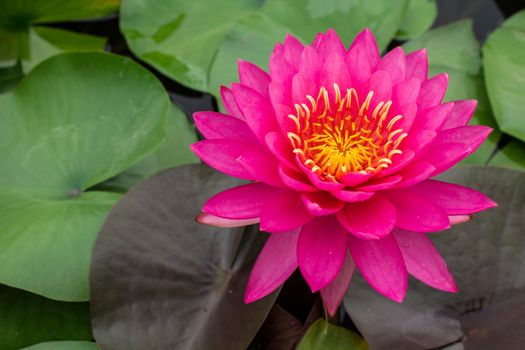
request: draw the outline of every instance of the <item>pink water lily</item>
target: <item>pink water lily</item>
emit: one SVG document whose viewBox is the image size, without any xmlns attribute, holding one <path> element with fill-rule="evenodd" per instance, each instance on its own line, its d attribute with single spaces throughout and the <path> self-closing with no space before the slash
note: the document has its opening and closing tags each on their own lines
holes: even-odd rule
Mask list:
<svg viewBox="0 0 525 350">
<path fill-rule="evenodd" d="M 476 150 L 492 130 L 484 126 L 466 126 L 476 107 L 476 101 L 468 100 L 442 103 L 447 85 L 447 74 L 441 74 L 428 78 L 428 64 L 425 49 L 406 54 L 399 46 L 381 58 L 371 30 L 364 29 L 347 50 L 333 29 L 318 35 L 310 46 L 304 45 L 292 36 L 287 36 L 283 44 L 278 43 L 271 54 L 268 73 L 248 62 L 238 61 L 240 82 L 221 89 L 222 101 L 227 113 L 199 112 L 194 115 L 196 125 L 206 139 L 191 146 L 193 151 L 208 165 L 222 172 L 251 182 L 220 193 L 206 201 L 198 220 L 209 225 L 229 227 L 260 223 L 261 230 L 271 233 L 254 266 L 247 286 L 245 302 L 253 302 L 276 290 L 298 268 L 313 291 L 319 291 L 329 313 L 333 314 L 341 301 L 356 267 L 372 287 L 390 299 L 401 302 L 406 294 L 408 273 L 432 287 L 452 292 L 457 289 L 446 264 L 425 233 L 446 230 L 451 224 L 467 221 L 471 214 L 495 206 L 494 202 L 477 191 L 457 185 L 428 179 L 443 172 Z"/>
</svg>

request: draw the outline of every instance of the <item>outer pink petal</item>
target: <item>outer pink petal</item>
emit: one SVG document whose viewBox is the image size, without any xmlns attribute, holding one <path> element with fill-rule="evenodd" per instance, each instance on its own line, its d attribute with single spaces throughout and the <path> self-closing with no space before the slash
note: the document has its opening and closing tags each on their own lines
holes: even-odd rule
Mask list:
<svg viewBox="0 0 525 350">
<path fill-rule="evenodd" d="M 421 49 L 408 54 L 406 60 L 406 74 L 407 78 L 410 77 L 414 77 L 422 81 L 427 80 L 428 74 L 428 61 L 427 54 L 425 49 Z"/>
<path fill-rule="evenodd" d="M 232 116 L 216 112 L 196 112 L 193 116 L 196 126 L 203 136 L 208 139 L 224 139 L 237 140 L 252 143 L 257 142 L 256 137 L 244 121 Z"/>
<path fill-rule="evenodd" d="M 237 161 L 241 157 L 248 157 L 263 166 L 267 164 L 271 165 L 273 161 L 273 156 L 265 149 L 254 144 L 232 140 L 204 140 L 191 145 L 192 150 L 203 162 L 216 169 L 226 174 L 236 177 L 249 180 L 257 180 L 254 176 L 253 172 L 247 171 L 246 168 Z"/>
<path fill-rule="evenodd" d="M 458 290 L 453 278 L 449 271 L 446 263 L 440 254 L 426 234 L 405 231 L 399 230 L 395 230 L 394 236 L 402 253 L 408 272 L 416 278 L 426 284 L 440 290 L 451 292 L 457 292 Z"/>
<path fill-rule="evenodd" d="M 276 82 L 286 84 L 290 82 L 294 74 L 296 74 L 297 70 L 294 66 L 287 61 L 283 56 L 283 49 L 282 45 L 278 43 L 275 47 L 270 57 L 269 64 L 269 68 L 271 79 Z"/>
<path fill-rule="evenodd" d="M 418 97 L 421 85 L 420 80 L 412 77 L 396 85 L 393 89 L 392 96 L 393 106 L 400 106 L 416 102 Z"/>
<path fill-rule="evenodd" d="M 350 75 L 348 68 L 343 59 L 339 54 L 335 53 L 329 55 L 324 64 L 323 67 L 320 78 L 320 85 L 325 87 L 331 91 L 334 83 L 337 84 L 341 92 L 344 92 L 346 88 L 350 87 L 351 82 Z"/>
<path fill-rule="evenodd" d="M 380 61 L 378 67 L 377 65 L 377 70 L 384 70 L 390 73 L 391 80 L 393 85 L 396 85 L 405 80 L 406 72 L 406 57 L 404 52 L 401 47 L 396 47 L 385 55 Z"/>
<path fill-rule="evenodd" d="M 361 91 L 361 86 L 367 82 L 379 62 L 379 51 L 374 37 L 371 31 L 367 28 L 357 35 L 353 43 L 352 43 L 346 56 L 345 61 L 350 70 L 351 78 L 353 86 L 357 88 L 359 94 L 366 94 L 365 91 Z"/>
<path fill-rule="evenodd" d="M 408 275 L 404 261 L 399 248 L 393 236 L 389 235 L 379 240 L 365 240 L 349 235 L 349 242 L 350 252 L 357 267 L 367 282 L 379 293 L 397 302 L 401 302 L 404 298 L 408 285 Z"/>
<path fill-rule="evenodd" d="M 383 177 L 378 179 L 372 180 L 356 188 L 356 190 L 361 191 L 372 192 L 387 189 L 392 187 L 401 181 L 402 177 L 398 175 L 393 175 L 391 176 Z"/>
<path fill-rule="evenodd" d="M 372 192 L 366 192 L 351 190 L 346 190 L 342 189 L 344 190 L 339 190 L 331 192 L 335 197 L 345 202 L 360 202 L 368 199 L 372 197 L 376 193 Z"/>
<path fill-rule="evenodd" d="M 251 219 L 258 218 L 264 205 L 270 200 L 278 195 L 282 190 L 276 188 L 262 183 L 252 183 L 231 188 L 215 195 L 207 200 L 202 209 L 204 213 L 230 219 Z"/>
<path fill-rule="evenodd" d="M 243 60 L 238 60 L 238 68 L 240 83 L 251 88 L 260 94 L 264 96 L 268 97 L 268 86 L 270 82 L 270 76 L 263 70 L 254 64 Z"/>
<path fill-rule="evenodd" d="M 315 292 L 329 285 L 337 276 L 343 264 L 347 249 L 347 237 L 349 236 L 334 216 L 326 216 L 316 218 L 304 226 L 301 231 L 298 241 L 297 252 L 299 267 L 303 275 L 313 292 Z"/>
<path fill-rule="evenodd" d="M 329 61 L 330 55 L 336 55 L 343 59 L 346 53 L 346 50 L 341 40 L 337 34 L 331 27 L 321 39 L 316 49 L 316 50 L 322 61 L 322 62 L 326 63 L 327 59 Z"/>
<path fill-rule="evenodd" d="M 296 253 L 299 230 L 275 234 L 271 234 L 260 253 L 251 272 L 247 285 L 244 301 L 250 303 L 262 298 L 271 293 L 283 284 L 298 267 Z"/>
<path fill-rule="evenodd" d="M 349 203 L 336 215 L 343 226 L 350 232 L 358 237 L 365 239 L 379 239 L 389 234 L 396 224 L 396 209 L 386 198 L 378 194 L 368 200 L 357 203 Z"/>
<path fill-rule="evenodd" d="M 369 90 L 374 92 L 371 104 L 371 111 L 380 102 L 384 102 L 389 101 L 392 97 L 392 83 L 390 75 L 387 71 L 376 70 L 371 76 L 369 82 Z"/>
<path fill-rule="evenodd" d="M 474 151 L 471 147 L 462 143 L 443 143 L 445 144 L 431 145 L 421 158 L 434 165 L 436 169 L 433 175 L 437 175 L 447 170 L 460 161 L 466 157 Z"/>
<path fill-rule="evenodd" d="M 346 185 L 351 187 L 356 186 L 366 181 L 371 178 L 372 174 L 371 173 L 367 173 L 365 174 L 356 172 L 352 172 L 347 174 L 342 177 L 340 181 Z"/>
<path fill-rule="evenodd" d="M 272 106 L 269 99 L 256 92 L 255 90 L 243 85 L 234 83 L 232 86 L 232 91 L 249 127 L 259 138 L 263 143 L 265 135 L 270 132 L 280 130 L 276 120 Z"/>
<path fill-rule="evenodd" d="M 434 180 L 427 180 L 408 189 L 432 201 L 442 208 L 448 215 L 459 215 L 470 214 L 482 211 L 497 206 L 495 202 L 480 192 L 463 186 Z"/>
<path fill-rule="evenodd" d="M 445 95 L 446 90 L 448 83 L 448 76 L 445 72 L 437 75 L 422 83 L 420 92 L 417 103 L 418 103 L 418 109 L 423 110 L 429 108 L 441 103 Z"/>
<path fill-rule="evenodd" d="M 272 81 L 269 85 L 269 93 L 271 102 L 278 121 L 281 126 L 282 130 L 289 130 L 289 128 L 284 127 L 280 123 L 280 119 L 288 123 L 292 121 L 286 117 L 291 111 L 292 101 L 292 83 L 293 75 L 289 82 L 282 82 Z M 289 125 L 291 126 L 295 125 L 290 123 Z"/>
<path fill-rule="evenodd" d="M 292 99 L 297 103 L 303 103 L 308 101 L 306 95 L 315 96 L 317 91 L 317 88 L 313 81 L 309 79 L 302 73 L 298 73 L 293 77 L 292 84 Z"/>
<path fill-rule="evenodd" d="M 295 159 L 290 142 L 286 139 L 278 132 L 271 132 L 266 135 L 265 140 L 267 146 L 274 156 L 282 163 L 291 168 L 297 168 L 297 164 L 295 163 Z"/>
<path fill-rule="evenodd" d="M 301 197 L 306 208 L 312 215 L 317 216 L 322 216 L 332 214 L 337 212 L 344 206 L 344 202 L 341 201 L 327 192 L 321 191 L 316 192 L 303 193 Z"/>
<path fill-rule="evenodd" d="M 345 295 L 348 288 L 355 269 L 355 264 L 350 256 L 347 252 L 342 268 L 334 281 L 327 286 L 321 289 L 320 293 L 324 304 L 330 316 L 334 316 Z"/>
<path fill-rule="evenodd" d="M 297 39 L 293 35 L 287 34 L 284 41 L 283 46 L 282 56 L 293 66 L 298 70 L 300 62 L 300 58 L 303 50 L 304 50 L 304 45 Z"/>
<path fill-rule="evenodd" d="M 283 232 L 298 228 L 310 221 L 313 217 L 306 209 L 298 192 L 288 191 L 277 196 L 265 204 L 260 214 L 260 227 L 262 231 L 271 232 Z"/>
<path fill-rule="evenodd" d="M 418 129 L 425 130 L 439 130 L 443 124 L 454 107 L 454 102 L 442 104 L 437 105 L 419 113 L 418 117 L 414 121 L 412 126 L 412 130 Z"/>
<path fill-rule="evenodd" d="M 383 193 L 395 207 L 397 212 L 397 219 L 396 226 L 408 230 L 418 232 L 432 232 L 444 230 L 450 227 L 450 222 L 446 213 L 435 203 L 425 198 L 407 190 L 390 190 Z"/>
<path fill-rule="evenodd" d="M 453 215 L 449 216 L 449 218 L 451 225 L 455 225 L 467 222 L 471 220 L 473 216 L 469 215 Z"/>
<path fill-rule="evenodd" d="M 414 159 L 415 155 L 413 151 L 409 149 L 405 149 L 401 155 L 394 155 L 392 159 L 393 159 L 393 164 L 389 167 L 383 170 L 379 173 L 377 177 L 382 177 L 395 173 L 399 171 L 409 164 Z"/>
<path fill-rule="evenodd" d="M 286 187 L 278 173 L 279 162 L 272 156 L 267 154 L 263 157 L 256 153 L 249 153 L 245 152 L 237 158 L 237 162 L 251 175 L 251 177 L 257 181 L 263 182 L 276 187 Z"/>
<path fill-rule="evenodd" d="M 477 104 L 477 100 L 463 100 L 454 102 L 454 107 L 445 121 L 442 127 L 443 130 L 454 128 L 459 126 L 463 126 L 467 124 L 471 118 L 476 108 Z"/>
<path fill-rule="evenodd" d="M 259 218 L 245 219 L 230 219 L 224 218 L 210 214 L 206 213 L 200 213 L 196 218 L 197 222 L 211 226 L 224 228 L 228 228 L 241 227 L 259 223 Z"/>
<path fill-rule="evenodd" d="M 315 49 L 310 46 L 306 46 L 302 53 L 301 58 L 299 69 L 299 73 L 306 79 L 316 84 L 319 80 L 322 67 L 322 62 L 321 58 L 315 50 Z M 315 87 L 314 85 L 314 90 L 316 90 Z"/>
<path fill-rule="evenodd" d="M 486 139 L 493 129 L 489 127 L 481 125 L 477 125 L 473 126 L 462 126 L 451 129 L 444 130 L 438 133 L 432 144 L 436 145 L 448 143 L 463 143 L 469 146 L 472 151 L 476 150 Z"/>
<path fill-rule="evenodd" d="M 403 179 L 402 181 L 394 185 L 393 188 L 406 188 L 423 181 L 431 177 L 436 169 L 433 165 L 427 162 L 423 161 L 415 161 L 408 165 L 398 173 Z"/>
<path fill-rule="evenodd" d="M 239 119 L 244 120 L 244 117 L 236 102 L 232 92 L 230 89 L 224 86 L 221 86 L 220 91 L 222 101 L 225 108 L 229 115 L 231 115 Z"/>
<path fill-rule="evenodd" d="M 414 130 L 409 132 L 407 137 L 403 140 L 402 145 L 402 149 L 409 149 L 417 154 L 422 153 L 429 148 L 433 140 L 437 137 L 437 132 L 432 130 Z"/>
<path fill-rule="evenodd" d="M 318 190 L 317 188 L 313 187 L 305 175 L 302 173 L 297 172 L 285 166 L 280 165 L 279 168 L 279 175 L 283 183 L 288 187 L 294 190 L 302 192 L 317 192 Z"/>
</svg>

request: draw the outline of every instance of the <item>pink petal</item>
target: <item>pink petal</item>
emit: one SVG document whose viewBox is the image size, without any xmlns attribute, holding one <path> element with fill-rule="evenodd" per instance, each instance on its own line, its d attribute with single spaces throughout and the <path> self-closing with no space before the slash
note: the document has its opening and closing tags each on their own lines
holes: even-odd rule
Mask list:
<svg viewBox="0 0 525 350">
<path fill-rule="evenodd" d="M 306 96 L 308 95 L 312 96 L 316 96 L 317 88 L 313 81 L 305 76 L 303 73 L 298 73 L 293 77 L 292 84 L 292 98 L 295 103 L 304 103 L 308 101 Z"/>
<path fill-rule="evenodd" d="M 464 223 L 469 221 L 473 218 L 472 217 L 471 215 L 451 215 L 453 216 L 449 216 L 449 218 L 451 225 L 455 225 Z"/>
<path fill-rule="evenodd" d="M 349 248 L 354 261 L 357 267 L 367 282 L 378 292 L 386 297 L 398 302 L 403 301 L 408 285 L 408 275 L 402 255 L 393 235 L 388 235 L 381 239 L 377 240 L 365 240 L 349 235 Z"/>
<path fill-rule="evenodd" d="M 328 313 L 330 316 L 334 316 L 345 295 L 348 288 L 355 269 L 355 264 L 352 259 L 349 253 L 347 253 L 342 267 L 341 268 L 339 273 L 334 281 L 320 291 L 321 297 Z"/>
<path fill-rule="evenodd" d="M 300 227 L 311 220 L 313 217 L 306 209 L 302 201 L 299 193 L 293 191 L 289 191 L 276 196 L 262 208 L 260 215 L 260 230 L 268 232 L 282 232 L 291 230 Z"/>
<path fill-rule="evenodd" d="M 402 149 L 409 149 L 416 153 L 421 153 L 428 149 L 437 135 L 437 132 L 432 130 L 414 130 L 409 132 L 407 137 L 403 140 L 401 145 Z"/>
<path fill-rule="evenodd" d="M 411 187 L 409 190 L 417 194 L 430 200 L 439 206 L 449 215 L 459 215 L 470 214 L 482 211 L 497 206 L 496 203 L 482 193 L 472 189 L 458 185 L 434 180 L 428 180 Z"/>
<path fill-rule="evenodd" d="M 342 94 L 345 90 L 345 89 L 350 87 L 350 74 L 348 68 L 343 59 L 339 54 L 333 53 L 325 60 L 321 74 L 320 85 L 330 89 L 332 88 L 334 83 L 337 84 Z"/>
<path fill-rule="evenodd" d="M 277 196 L 282 190 L 276 188 L 262 183 L 252 183 L 231 188 L 215 195 L 207 200 L 202 209 L 204 213 L 229 219 L 253 219 L 259 217 L 262 209 L 268 201 Z"/>
<path fill-rule="evenodd" d="M 358 202 L 366 200 L 372 197 L 375 193 L 373 192 L 364 192 L 352 190 L 339 190 L 331 192 L 335 197 L 345 202 Z"/>
<path fill-rule="evenodd" d="M 283 163 L 287 166 L 291 168 L 296 168 L 297 166 L 295 162 L 295 159 L 290 142 L 286 139 L 278 132 L 271 132 L 266 135 L 265 140 L 267 146 L 272 153 L 279 161 Z"/>
<path fill-rule="evenodd" d="M 337 34 L 331 27 L 321 39 L 316 49 L 317 52 L 320 57 L 321 61 L 325 63 L 330 60 L 331 56 L 335 55 L 343 59 L 346 53 L 346 50 L 341 40 Z"/>
<path fill-rule="evenodd" d="M 300 62 L 300 58 L 303 50 L 304 50 L 304 45 L 297 39 L 293 35 L 287 34 L 284 41 L 283 46 L 282 56 L 293 66 L 298 70 Z"/>
<path fill-rule="evenodd" d="M 414 77 L 422 81 L 426 81 L 428 76 L 428 61 L 427 54 L 425 49 L 421 49 L 411 53 L 411 54 L 407 55 L 406 60 L 406 77 Z"/>
<path fill-rule="evenodd" d="M 363 185 L 355 188 L 360 191 L 372 192 L 386 189 L 390 188 L 401 181 L 402 177 L 398 175 L 393 175 L 391 176 L 383 177 L 378 179 L 372 180 L 368 182 Z"/>
<path fill-rule="evenodd" d="M 350 72 L 353 85 L 359 89 L 359 86 L 367 82 L 373 71 L 379 62 L 379 51 L 374 37 L 370 29 L 367 28 L 359 33 L 351 45 L 345 59 L 347 66 L 351 68 Z M 357 91 L 360 93 L 366 93 L 363 91 Z"/>
<path fill-rule="evenodd" d="M 337 276 L 343 264 L 347 249 L 347 239 L 348 235 L 338 222 L 334 216 L 323 216 L 315 219 L 303 226 L 297 244 L 297 256 L 300 270 L 313 292 L 315 292 L 329 285 Z"/>
<path fill-rule="evenodd" d="M 367 173 L 365 174 L 357 172 L 353 172 L 347 174 L 342 177 L 340 181 L 346 185 L 351 187 L 356 186 L 368 180 L 372 175 L 371 173 Z"/>
<path fill-rule="evenodd" d="M 394 106 L 393 111 L 393 115 L 403 115 L 403 119 L 400 120 L 396 125 L 396 129 L 401 129 L 404 131 L 408 131 L 411 129 L 414 122 L 417 116 L 418 108 L 416 103 L 413 102 L 397 107 Z"/>
<path fill-rule="evenodd" d="M 444 130 L 438 133 L 432 145 L 436 145 L 450 143 L 463 143 L 469 146 L 472 151 L 476 150 L 486 139 L 493 129 L 489 127 L 481 125 L 477 125 L 473 126 L 462 126 L 451 129 Z"/>
<path fill-rule="evenodd" d="M 204 140 L 191 145 L 192 151 L 206 164 L 228 175 L 249 180 L 255 180 L 253 172 L 247 171 L 246 168 L 237 161 L 240 158 L 246 158 L 250 159 L 255 163 L 259 163 L 260 168 L 266 165 L 271 166 L 274 161 L 273 156 L 263 148 L 256 145 L 244 142 L 232 140 Z"/>
<path fill-rule="evenodd" d="M 270 57 L 269 64 L 269 69 L 272 80 L 276 82 L 285 84 L 290 82 L 294 74 L 296 74 L 297 70 L 294 66 L 287 61 L 283 56 L 283 49 L 282 45 L 278 43 L 275 47 Z"/>
<path fill-rule="evenodd" d="M 369 82 L 369 90 L 374 92 L 371 104 L 371 109 L 375 108 L 379 102 L 384 102 L 389 101 L 392 97 L 392 83 L 391 78 L 389 73 L 385 71 L 377 70 L 371 76 Z"/>
<path fill-rule="evenodd" d="M 425 130 L 439 130 L 447 118 L 454 107 L 454 103 L 450 102 L 451 103 L 440 104 L 421 112 L 415 120 L 412 126 L 412 130 L 418 129 Z"/>
<path fill-rule="evenodd" d="M 408 165 L 398 173 L 403 179 L 402 181 L 394 185 L 393 188 L 405 188 L 413 185 L 423 181 L 432 176 L 436 168 L 431 164 L 427 162 L 423 161 L 415 161 Z"/>
<path fill-rule="evenodd" d="M 283 183 L 290 188 L 297 191 L 306 192 L 315 192 L 319 190 L 312 186 L 306 176 L 302 173 L 297 172 L 285 166 L 280 165 L 279 168 L 279 175 Z"/>
<path fill-rule="evenodd" d="M 287 116 L 293 112 L 290 106 L 292 103 L 292 96 L 291 94 L 292 86 L 290 81 L 289 88 L 282 84 L 276 82 L 272 82 L 269 86 L 270 93 L 270 97 L 275 116 L 277 123 L 280 127 L 280 131 L 282 131 L 285 133 L 289 131 L 294 130 L 296 124 Z"/>
<path fill-rule="evenodd" d="M 222 101 L 225 108 L 229 115 L 231 115 L 239 119 L 244 120 L 244 117 L 236 102 L 232 92 L 230 89 L 224 86 L 221 86 L 220 91 Z"/>
<path fill-rule="evenodd" d="M 193 116 L 197 128 L 204 137 L 208 139 L 228 139 L 242 141 L 252 143 L 256 142 L 256 137 L 244 121 L 232 116 L 214 112 L 196 112 Z"/>
<path fill-rule="evenodd" d="M 272 155 L 267 154 L 262 158 L 260 154 L 254 153 L 243 153 L 237 158 L 237 162 L 249 173 L 254 180 L 266 183 L 273 186 L 280 187 L 286 187 L 279 176 L 278 171 L 279 163 Z"/>
<path fill-rule="evenodd" d="M 316 192 L 304 193 L 301 196 L 301 197 L 306 208 L 312 215 L 317 216 L 322 216 L 332 214 L 339 211 L 344 205 L 344 202 L 341 201 L 327 192 L 321 191 Z"/>
<path fill-rule="evenodd" d="M 350 232 L 358 237 L 365 239 L 379 239 L 389 234 L 396 224 L 396 209 L 386 198 L 378 194 L 368 200 L 357 203 L 349 203 L 336 215 L 343 226 Z"/>
<path fill-rule="evenodd" d="M 279 287 L 288 279 L 298 266 L 296 254 L 299 230 L 275 234 L 271 234 L 260 253 L 252 269 L 247 285 L 244 301 L 246 303 L 250 303 L 262 298 L 271 293 Z"/>
<path fill-rule="evenodd" d="M 259 218 L 245 219 L 230 219 L 224 218 L 210 214 L 206 213 L 201 213 L 196 217 L 196 221 L 202 224 L 205 224 L 211 226 L 225 228 L 230 228 L 241 227 L 259 223 Z"/>
<path fill-rule="evenodd" d="M 403 256 L 408 272 L 417 279 L 430 286 L 437 289 L 450 292 L 457 292 L 458 290 L 452 276 L 449 271 L 446 263 L 429 238 L 424 234 L 399 230 L 395 230 L 394 235 Z"/>
<path fill-rule="evenodd" d="M 416 102 L 419 95 L 421 84 L 420 80 L 416 78 L 410 78 L 396 85 L 393 89 L 392 96 L 393 106 L 400 106 Z"/>
<path fill-rule="evenodd" d="M 263 70 L 254 64 L 249 62 L 238 59 L 238 69 L 239 73 L 240 83 L 254 90 L 260 94 L 264 96 L 268 97 L 268 86 L 270 82 L 270 76 Z"/>
<path fill-rule="evenodd" d="M 411 162 L 415 156 L 415 154 L 412 150 L 408 149 L 405 149 L 401 155 L 396 155 L 391 159 L 393 160 L 393 164 L 389 167 L 383 170 L 379 173 L 377 177 L 383 177 L 399 171 Z"/>
<path fill-rule="evenodd" d="M 408 230 L 418 232 L 430 232 L 439 231 L 450 228 L 450 222 L 444 210 L 439 207 L 438 205 L 422 196 L 420 196 L 413 192 L 405 190 L 392 190 L 383 192 L 383 193 L 391 203 L 395 206 L 397 213 L 397 221 L 396 226 Z"/>
<path fill-rule="evenodd" d="M 420 92 L 417 103 L 418 103 L 418 109 L 423 110 L 429 108 L 441 103 L 445 95 L 446 90 L 448 83 L 448 76 L 445 72 L 437 75 L 422 83 Z"/>
<path fill-rule="evenodd" d="M 234 83 L 232 86 L 232 90 L 236 100 L 245 118 L 246 122 L 252 131 L 264 142 L 265 135 L 270 132 L 280 130 L 278 125 L 269 99 L 256 92 L 256 91 L 246 86 Z"/>
<path fill-rule="evenodd" d="M 314 186 L 321 190 L 330 191 L 337 191 L 343 189 L 346 185 L 336 182 L 331 182 L 323 180 L 315 173 L 313 172 L 307 167 L 296 157 L 296 161 L 300 169 L 306 174 L 308 178 Z"/>
<path fill-rule="evenodd" d="M 471 118 L 476 108 L 477 104 L 477 100 L 463 100 L 454 102 L 454 107 L 445 121 L 442 127 L 443 130 L 454 128 L 459 126 L 463 126 L 467 124 Z"/>
<path fill-rule="evenodd" d="M 431 145 L 424 155 L 422 155 L 422 159 L 434 165 L 436 169 L 433 175 L 436 175 L 443 172 L 451 167 L 466 157 L 474 151 L 467 145 L 460 143 L 444 143 L 446 144 Z"/>
<path fill-rule="evenodd" d="M 321 59 L 315 50 L 310 46 L 306 46 L 302 52 L 300 64 L 299 68 L 299 72 L 305 79 L 310 81 L 314 83 L 319 81 L 322 65 Z M 314 95 L 315 92 L 312 92 L 311 95 Z"/>
<path fill-rule="evenodd" d="M 402 48 L 400 47 L 396 47 L 385 55 L 380 61 L 377 67 L 377 70 L 384 70 L 390 73 L 391 80 L 393 85 L 396 85 L 405 80 L 406 72 L 406 57 Z"/>
</svg>

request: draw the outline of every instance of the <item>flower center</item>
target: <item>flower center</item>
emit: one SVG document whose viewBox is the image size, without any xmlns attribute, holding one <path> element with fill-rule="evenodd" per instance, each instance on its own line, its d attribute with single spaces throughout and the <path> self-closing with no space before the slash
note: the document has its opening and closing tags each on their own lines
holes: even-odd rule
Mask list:
<svg viewBox="0 0 525 350">
<path fill-rule="evenodd" d="M 331 180 L 336 180 L 351 172 L 370 173 L 376 173 L 392 165 L 392 157 L 396 154 L 402 154 L 399 145 L 407 135 L 401 128 L 395 128 L 396 124 L 402 119 L 404 115 L 397 115 L 387 120 L 392 101 L 379 101 L 373 110 L 369 107 L 374 94 L 371 90 L 362 102 L 354 88 L 348 89 L 343 97 L 338 85 L 334 84 L 334 95 L 331 101 L 327 88 L 322 86 L 316 99 L 310 95 L 306 95 L 307 103 L 295 104 L 295 114 L 287 115 L 295 123 L 295 131 L 288 132 L 288 136 L 296 154 L 304 165 L 323 178 Z"/>
</svg>

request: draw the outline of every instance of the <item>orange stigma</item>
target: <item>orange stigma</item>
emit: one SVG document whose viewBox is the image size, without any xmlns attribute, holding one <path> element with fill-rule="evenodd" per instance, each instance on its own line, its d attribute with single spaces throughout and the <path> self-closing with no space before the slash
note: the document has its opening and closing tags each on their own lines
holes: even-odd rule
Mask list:
<svg viewBox="0 0 525 350">
<path fill-rule="evenodd" d="M 333 85 L 334 95 L 331 100 L 328 91 L 325 87 L 321 87 L 316 99 L 309 95 L 305 96 L 308 102 L 295 105 L 295 114 L 287 115 L 295 124 L 294 131 L 288 132 L 288 137 L 296 153 L 303 164 L 324 179 L 334 181 L 351 172 L 370 173 L 376 173 L 392 165 L 392 157 L 396 154 L 403 154 L 399 148 L 400 144 L 407 135 L 402 129 L 394 127 L 403 118 L 401 114 L 387 119 L 393 101 L 380 101 L 372 111 L 370 107 L 374 92 L 370 90 L 364 101 L 360 101 L 355 88 L 347 89 L 343 97 L 338 84 Z"/>
</svg>

